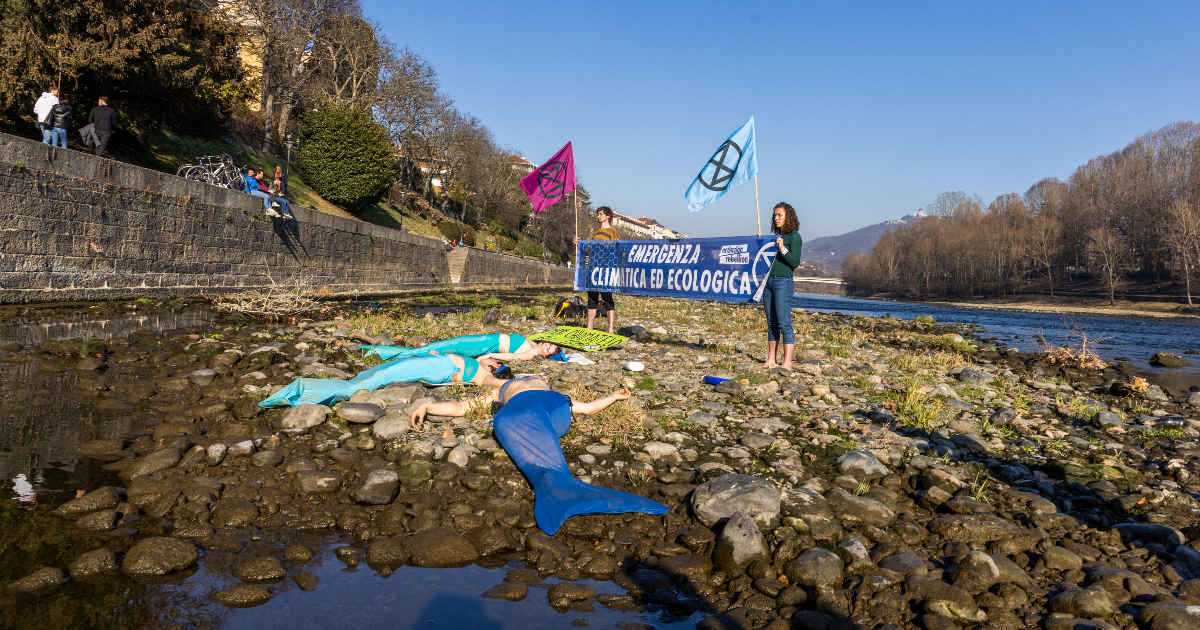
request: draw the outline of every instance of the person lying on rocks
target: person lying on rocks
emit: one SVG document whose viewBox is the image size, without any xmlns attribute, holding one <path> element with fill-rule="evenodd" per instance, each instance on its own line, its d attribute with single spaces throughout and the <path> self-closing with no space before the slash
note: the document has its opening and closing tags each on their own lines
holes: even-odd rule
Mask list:
<svg viewBox="0 0 1200 630">
<path fill-rule="evenodd" d="M 531 360 L 538 357 L 566 362 L 566 357 L 558 346 L 551 343 L 530 341 L 520 334 L 492 334 L 461 336 L 434 342 L 418 348 L 381 345 L 358 346 L 367 351 L 367 355 L 375 354 L 386 360 L 391 358 L 422 355 L 433 351 L 501 360 Z"/>
<path fill-rule="evenodd" d="M 553 390 L 544 375 L 507 381 L 487 394 L 462 401 L 422 404 L 411 413 L 410 422 L 419 429 L 428 415 L 463 416 L 474 408 L 486 409 L 490 405 L 493 417 L 493 427 L 496 438 L 529 481 L 535 492 L 534 516 L 539 528 L 548 535 L 554 535 L 569 516 L 584 514 L 642 512 L 659 516 L 670 510 L 667 506 L 636 495 L 586 484 L 573 477 L 563 454 L 559 440 L 570 428 L 573 412 L 588 415 L 600 412 L 616 402 L 630 398 L 630 390 L 624 389 L 592 402 L 579 402 Z"/>
<path fill-rule="evenodd" d="M 310 378 L 298 378 L 290 384 L 261 402 L 258 406 L 265 407 L 294 406 L 302 404 L 331 404 L 348 399 L 358 390 L 376 390 L 392 383 L 424 382 L 430 384 L 439 384 L 455 382 L 493 387 L 498 387 L 512 377 L 512 371 L 501 367 L 495 359 L 476 359 L 455 354 L 440 354 L 435 352 L 427 355 L 393 360 L 366 370 L 349 380 Z"/>
</svg>

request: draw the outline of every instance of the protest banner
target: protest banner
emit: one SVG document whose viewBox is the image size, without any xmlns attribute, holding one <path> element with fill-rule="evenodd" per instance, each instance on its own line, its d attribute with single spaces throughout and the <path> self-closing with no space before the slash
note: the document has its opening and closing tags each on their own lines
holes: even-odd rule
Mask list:
<svg viewBox="0 0 1200 630">
<path fill-rule="evenodd" d="M 577 246 L 577 266 L 574 289 L 580 291 L 601 291 L 627 294 L 747 303 L 758 302 L 776 253 L 775 236 L 765 237 L 752 236 L 670 240 L 582 240 Z"/>
<path fill-rule="evenodd" d="M 530 336 L 528 340 L 547 342 L 566 347 L 587 351 L 600 350 L 621 345 L 627 341 L 626 337 L 605 332 L 578 327 L 568 326 L 559 326 L 552 330 Z"/>
</svg>

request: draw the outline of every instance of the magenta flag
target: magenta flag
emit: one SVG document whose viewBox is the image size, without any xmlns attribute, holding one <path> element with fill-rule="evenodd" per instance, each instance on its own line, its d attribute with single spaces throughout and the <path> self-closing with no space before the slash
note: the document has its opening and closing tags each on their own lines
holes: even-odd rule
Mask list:
<svg viewBox="0 0 1200 630">
<path fill-rule="evenodd" d="M 576 187 L 572 145 L 569 141 L 565 146 L 548 161 L 520 181 L 520 186 L 529 198 L 535 210 L 535 214 L 540 212 L 561 200 Z"/>
</svg>

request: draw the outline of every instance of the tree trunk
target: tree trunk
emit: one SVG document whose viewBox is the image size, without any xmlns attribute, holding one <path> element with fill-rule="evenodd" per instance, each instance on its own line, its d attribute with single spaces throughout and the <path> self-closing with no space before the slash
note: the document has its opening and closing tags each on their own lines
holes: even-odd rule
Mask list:
<svg viewBox="0 0 1200 630">
<path fill-rule="evenodd" d="M 1193 305 L 1192 298 L 1190 290 L 1190 266 L 1189 261 L 1185 258 L 1184 262 L 1185 270 L 1185 282 L 1187 298 L 1189 306 Z"/>
<path fill-rule="evenodd" d="M 273 122 L 274 94 L 267 94 L 266 105 L 264 108 L 264 118 L 265 122 L 262 151 L 270 153 L 270 145 L 272 138 Z"/>
<path fill-rule="evenodd" d="M 291 113 L 295 110 L 295 103 L 286 102 L 281 105 L 281 109 L 279 121 L 279 128 L 281 138 L 286 136 L 288 133 L 288 126 L 290 122 Z"/>
<path fill-rule="evenodd" d="M 1052 272 L 1052 267 L 1048 266 L 1047 272 L 1047 276 L 1049 280 L 1050 295 L 1053 299 L 1054 295 L 1053 283 Z"/>
</svg>

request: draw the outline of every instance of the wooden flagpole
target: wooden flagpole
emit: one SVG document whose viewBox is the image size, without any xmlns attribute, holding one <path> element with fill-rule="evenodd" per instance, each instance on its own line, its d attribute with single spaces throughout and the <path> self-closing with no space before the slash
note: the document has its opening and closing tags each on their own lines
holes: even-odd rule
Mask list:
<svg viewBox="0 0 1200 630">
<path fill-rule="evenodd" d="M 762 236 L 761 227 L 761 222 L 759 206 L 759 200 L 757 178 L 756 174 L 754 180 L 755 184 L 756 206 L 756 220 L 758 231 L 758 236 L 761 237 Z"/>
</svg>

